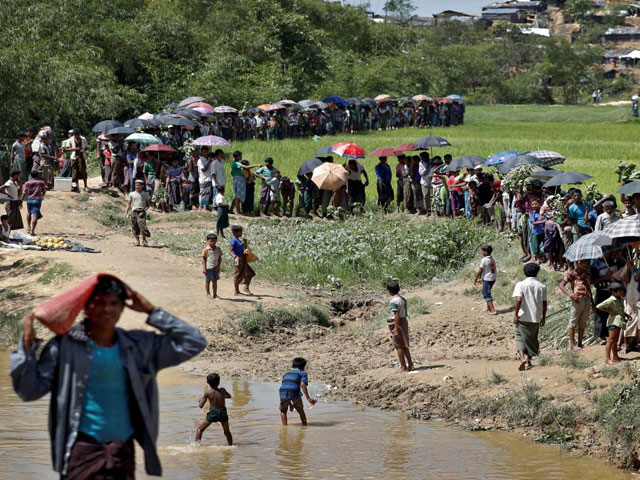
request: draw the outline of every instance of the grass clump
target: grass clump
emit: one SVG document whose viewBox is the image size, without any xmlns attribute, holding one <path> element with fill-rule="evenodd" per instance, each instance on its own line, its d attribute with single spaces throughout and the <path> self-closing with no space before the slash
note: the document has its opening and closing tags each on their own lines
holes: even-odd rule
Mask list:
<svg viewBox="0 0 640 480">
<path fill-rule="evenodd" d="M 49 285 L 55 281 L 68 279 L 74 277 L 77 273 L 70 263 L 62 262 L 54 265 L 46 270 L 37 280 L 37 282 L 45 285 Z"/>
<path fill-rule="evenodd" d="M 129 225 L 129 219 L 123 216 L 124 210 L 124 201 L 120 199 L 106 202 L 99 206 L 93 207 L 89 209 L 89 216 L 103 225 L 114 229 L 123 228 Z"/>
<path fill-rule="evenodd" d="M 599 394 L 592 396 L 595 407 L 595 418 L 608 443 L 607 448 L 609 458 L 621 468 L 636 469 L 640 466 L 640 461 L 638 450 L 640 443 L 640 380 L 636 379 L 631 382 L 616 385 Z"/>
<path fill-rule="evenodd" d="M 32 308 L 30 307 L 12 311 L 5 309 L 0 309 L 0 345 L 11 345 L 17 343 L 23 328 L 22 322 L 24 315 Z"/>
<path fill-rule="evenodd" d="M 412 297 L 407 300 L 407 304 L 410 316 L 417 316 L 426 315 L 430 313 L 431 305 L 422 298 L 420 297 Z"/>
<path fill-rule="evenodd" d="M 246 336 L 258 336 L 273 331 L 276 327 L 287 328 L 293 328 L 302 327 L 310 325 L 316 325 L 327 327 L 331 326 L 329 310 L 324 307 L 317 305 L 305 305 L 298 307 L 285 308 L 277 307 L 267 309 L 263 309 L 259 303 L 255 311 L 242 315 L 238 323 L 240 329 Z"/>
<path fill-rule="evenodd" d="M 500 385 L 508 382 L 508 379 L 503 375 L 493 370 L 492 370 L 487 380 L 488 383 L 492 385 Z"/>
<path fill-rule="evenodd" d="M 614 378 L 620 375 L 620 371 L 617 367 L 611 366 L 606 366 L 601 369 L 600 372 L 604 378 Z"/>
<path fill-rule="evenodd" d="M 570 368 L 578 369 L 582 369 L 586 368 L 591 365 L 588 360 L 581 358 L 577 352 L 570 350 L 565 350 L 558 358 L 557 356 L 556 363 L 560 366 Z"/>
</svg>

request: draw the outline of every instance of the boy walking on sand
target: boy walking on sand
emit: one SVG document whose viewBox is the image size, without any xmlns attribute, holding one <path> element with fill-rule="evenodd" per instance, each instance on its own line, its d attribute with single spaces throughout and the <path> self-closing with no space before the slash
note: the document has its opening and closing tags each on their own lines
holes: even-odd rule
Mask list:
<svg viewBox="0 0 640 480">
<path fill-rule="evenodd" d="M 310 397 L 307 386 L 309 382 L 307 374 L 305 370 L 307 362 L 303 357 L 297 357 L 293 359 L 292 365 L 293 369 L 285 374 L 282 379 L 282 383 L 279 391 L 280 403 L 279 407 L 282 425 L 285 426 L 288 424 L 287 411 L 295 408 L 299 415 L 303 425 L 307 425 L 307 420 L 302 401 L 302 392 L 307 400 L 313 406 L 318 401 Z"/>
<path fill-rule="evenodd" d="M 497 315 L 493 302 L 492 293 L 492 289 L 497 279 L 497 269 L 495 261 L 492 256 L 492 246 L 486 245 L 481 248 L 483 258 L 477 271 L 474 281 L 475 284 L 482 284 L 482 290 L 483 296 L 487 304 L 487 313 L 491 315 Z"/>
<path fill-rule="evenodd" d="M 229 420 L 225 402 L 226 400 L 232 397 L 224 388 L 219 388 L 220 376 L 215 373 L 207 375 L 207 381 L 209 388 L 206 389 L 204 394 L 199 400 L 199 408 L 203 408 L 208 399 L 210 405 L 210 409 L 206 416 L 206 420 L 201 423 L 196 431 L 195 441 L 200 443 L 204 432 L 212 423 L 220 422 L 229 446 L 233 445 L 232 435 L 229 428 Z"/>
<path fill-rule="evenodd" d="M 563 278 L 558 284 L 559 290 L 572 300 L 572 314 L 568 329 L 569 339 L 569 348 L 572 350 L 580 350 L 584 347 L 582 343 L 585 329 L 590 317 L 594 304 L 591 292 L 591 279 L 589 273 L 589 260 L 581 260 L 576 263 L 576 268 L 567 272 Z M 566 285 L 571 284 L 572 294 L 567 290 Z M 578 330 L 577 347 L 575 341 L 575 334 L 576 329 Z"/>
<path fill-rule="evenodd" d="M 205 276 L 205 289 L 208 298 L 217 298 L 217 279 L 219 281 L 222 251 L 217 245 L 217 235 L 213 233 L 209 233 L 207 236 L 207 246 L 202 253 L 203 273 Z M 210 285 L 212 289 L 213 295 L 211 294 Z"/>
<path fill-rule="evenodd" d="M 391 315 L 388 320 L 388 327 L 390 331 L 393 344 L 397 352 L 401 367 L 401 371 L 413 371 L 414 367 L 409 349 L 410 345 L 409 337 L 407 300 L 399 294 L 400 288 L 398 282 L 392 282 L 387 285 L 387 291 L 391 297 L 390 306 Z"/>
<path fill-rule="evenodd" d="M 624 312 L 624 297 L 626 293 L 626 289 L 623 284 L 617 283 L 612 283 L 609 288 L 611 295 L 610 297 L 596 306 L 597 309 L 608 313 L 607 326 L 609 336 L 607 340 L 605 352 L 605 358 L 606 364 L 613 364 L 618 363 L 622 360 L 618 355 L 618 341 L 621 329 L 624 329 L 626 322 L 630 317 Z"/>
</svg>

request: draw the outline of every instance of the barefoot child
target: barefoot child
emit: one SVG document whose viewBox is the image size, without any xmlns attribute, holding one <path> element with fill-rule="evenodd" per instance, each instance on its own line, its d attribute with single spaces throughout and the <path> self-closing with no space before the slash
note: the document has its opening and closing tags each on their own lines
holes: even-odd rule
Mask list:
<svg viewBox="0 0 640 480">
<path fill-rule="evenodd" d="M 219 388 L 220 378 L 218 374 L 212 373 L 207 376 L 207 382 L 210 388 L 206 389 L 204 394 L 199 400 L 199 408 L 203 408 L 208 399 L 210 405 L 210 409 L 206 416 L 206 420 L 202 422 L 196 431 L 195 441 L 199 443 L 205 430 L 213 423 L 220 422 L 227 440 L 229 446 L 233 445 L 232 436 L 229 427 L 229 420 L 225 403 L 226 400 L 232 397 L 224 388 Z"/>
<path fill-rule="evenodd" d="M 307 400 L 311 405 L 315 405 L 317 400 L 311 398 L 308 392 L 308 377 L 305 371 L 307 361 L 301 357 L 297 357 L 293 359 L 292 366 L 294 368 L 283 376 L 281 386 L 279 390 L 280 402 L 279 408 L 281 417 L 282 425 L 284 426 L 288 425 L 287 410 L 293 411 L 294 407 L 299 414 L 302 425 L 307 425 L 307 419 L 304 410 L 302 399 L 301 390 Z"/>
<path fill-rule="evenodd" d="M 414 367 L 409 349 L 410 344 L 409 339 L 409 331 L 407 319 L 408 314 L 407 309 L 407 302 L 405 298 L 399 294 L 400 288 L 398 282 L 390 282 L 387 286 L 387 290 L 391 297 L 390 305 L 391 315 L 388 321 L 388 327 L 391 333 L 391 338 L 398 355 L 402 371 L 413 371 Z"/>
<path fill-rule="evenodd" d="M 229 227 L 229 206 L 226 200 L 225 195 L 225 189 L 224 185 L 217 186 L 217 193 L 214 200 L 214 204 L 217 210 L 217 219 L 216 226 L 217 234 L 221 236 L 222 238 L 226 238 L 224 234 L 224 229 Z"/>
<path fill-rule="evenodd" d="M 240 225 L 233 225 L 231 229 L 233 237 L 230 242 L 230 252 L 234 260 L 235 271 L 234 272 L 234 295 L 241 295 L 239 288 L 240 284 L 244 282 L 244 293 L 251 296 L 252 294 L 249 288 L 251 280 L 255 276 L 255 272 L 249 265 L 245 251 L 248 244 L 247 239 L 242 237 L 243 229 Z"/>
<path fill-rule="evenodd" d="M 618 355 L 618 348 L 617 344 L 621 329 L 623 329 L 627 320 L 628 315 L 624 312 L 624 305 L 623 298 L 627 292 L 623 284 L 617 283 L 612 283 L 609 289 L 611 293 L 610 297 L 596 306 L 597 309 L 609 313 L 607 321 L 608 337 L 605 352 L 605 360 L 607 364 L 620 363 L 621 359 Z"/>
<path fill-rule="evenodd" d="M 486 245 L 481 248 L 481 252 L 483 257 L 481 261 L 480 266 L 476 272 L 476 275 L 474 281 L 475 284 L 482 284 L 482 290 L 483 296 L 487 304 L 487 313 L 491 315 L 496 315 L 497 313 L 494 306 L 491 291 L 497 279 L 497 269 L 495 261 L 492 256 L 492 246 Z"/>
<path fill-rule="evenodd" d="M 591 293 L 591 279 L 589 273 L 589 260 L 579 260 L 576 265 L 576 269 L 568 271 L 558 285 L 559 290 L 572 300 L 572 314 L 568 329 L 569 339 L 569 348 L 572 350 L 581 350 L 583 347 L 583 338 L 585 329 L 590 317 L 594 305 Z M 577 346 L 575 342 L 575 333 L 577 327 L 578 333 Z M 566 285 L 571 284 L 572 294 L 567 290 Z"/>
<path fill-rule="evenodd" d="M 207 247 L 202 251 L 203 273 L 205 276 L 205 289 L 208 298 L 217 298 L 217 280 L 219 280 L 219 275 L 221 263 L 222 251 L 217 245 L 217 235 L 210 232 L 207 236 Z M 211 284 L 213 295 L 211 294 L 210 285 Z"/>
</svg>

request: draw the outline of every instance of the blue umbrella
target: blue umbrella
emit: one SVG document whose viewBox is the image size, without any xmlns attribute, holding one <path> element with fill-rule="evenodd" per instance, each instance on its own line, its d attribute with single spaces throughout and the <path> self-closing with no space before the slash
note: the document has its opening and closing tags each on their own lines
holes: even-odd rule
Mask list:
<svg viewBox="0 0 640 480">
<path fill-rule="evenodd" d="M 324 147 L 323 147 L 316 151 L 315 154 L 318 155 L 330 155 L 334 153 L 333 150 L 333 145 L 329 145 Z"/>
<path fill-rule="evenodd" d="M 499 165 L 510 159 L 514 158 L 522 152 L 514 151 L 503 151 L 489 156 L 487 160 L 484 164 L 486 166 L 494 166 Z"/>
<path fill-rule="evenodd" d="M 337 106 L 338 107 L 346 107 L 350 106 L 350 102 L 347 100 L 339 96 L 329 96 L 325 98 L 324 98 L 323 102 L 329 104 L 333 104 Z"/>
</svg>

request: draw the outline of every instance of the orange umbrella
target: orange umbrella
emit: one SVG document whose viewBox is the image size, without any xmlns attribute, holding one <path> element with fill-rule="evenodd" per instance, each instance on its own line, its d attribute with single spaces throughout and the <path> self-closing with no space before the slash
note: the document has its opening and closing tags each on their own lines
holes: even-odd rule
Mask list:
<svg viewBox="0 0 640 480">
<path fill-rule="evenodd" d="M 273 105 L 269 104 L 261 104 L 263 105 L 258 105 L 256 108 L 263 110 L 266 110 Z"/>
<path fill-rule="evenodd" d="M 334 191 L 347 184 L 348 172 L 342 165 L 327 162 L 317 167 L 313 170 L 312 181 L 320 189 Z"/>
</svg>

